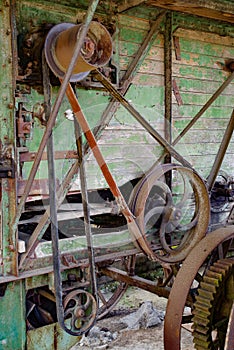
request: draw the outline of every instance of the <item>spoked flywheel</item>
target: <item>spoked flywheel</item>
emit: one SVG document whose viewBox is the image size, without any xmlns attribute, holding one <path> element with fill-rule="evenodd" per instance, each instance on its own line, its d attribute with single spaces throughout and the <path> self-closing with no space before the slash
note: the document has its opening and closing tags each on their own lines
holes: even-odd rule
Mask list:
<svg viewBox="0 0 234 350">
<path fill-rule="evenodd" d="M 145 239 L 150 247 L 152 254 L 156 259 L 164 262 L 175 263 L 184 260 L 187 255 L 190 251 L 204 236 L 207 230 L 209 222 L 209 214 L 210 210 L 208 193 L 204 183 L 197 173 L 190 169 L 179 165 L 171 164 L 164 164 L 156 167 L 151 171 L 137 184 L 132 193 L 130 199 L 130 208 L 135 216 L 138 224 Z M 165 180 L 168 174 L 171 179 L 171 186 L 169 187 Z"/>
<path fill-rule="evenodd" d="M 193 333 L 195 348 L 198 350 L 206 349 L 217 350 L 222 350 L 225 346 L 225 340 L 230 316 L 234 298 L 234 259 L 222 259 L 214 263 L 205 274 L 203 280 L 200 285 L 194 306 L 193 315 Z"/>
<path fill-rule="evenodd" d="M 108 291 L 108 286 L 110 286 L 113 281 L 109 283 L 107 282 L 101 284 L 101 278 L 106 276 L 100 272 L 102 270 L 100 266 L 100 270 L 98 276 L 98 282 L 99 286 L 98 290 L 99 302 L 100 303 L 98 311 L 97 319 L 101 319 L 113 310 L 113 309 L 120 300 L 125 293 L 128 287 L 127 283 L 119 281 L 114 282 L 113 291 Z M 134 274 L 135 268 L 136 258 L 135 254 L 130 256 L 127 256 L 122 258 L 119 262 L 121 269 L 125 270 L 127 274 L 131 275 Z"/>
</svg>

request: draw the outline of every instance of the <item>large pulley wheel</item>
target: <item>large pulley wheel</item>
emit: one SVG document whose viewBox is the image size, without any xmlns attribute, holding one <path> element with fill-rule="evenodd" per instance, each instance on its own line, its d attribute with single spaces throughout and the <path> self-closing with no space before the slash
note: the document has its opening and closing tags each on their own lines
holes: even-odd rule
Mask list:
<svg viewBox="0 0 234 350">
<path fill-rule="evenodd" d="M 198 350 L 204 349 L 219 350 L 225 349 L 226 336 L 234 298 L 234 259 L 223 259 L 214 263 L 206 272 L 200 285 L 194 306 L 193 315 L 193 335 L 195 347 Z"/>
<path fill-rule="evenodd" d="M 66 326 L 68 333 L 72 333 L 78 335 L 80 335 L 88 331 L 93 325 L 96 319 L 97 311 L 97 304 L 94 296 L 90 293 L 86 291 L 82 290 L 75 290 L 66 295 L 63 302 L 64 306 L 64 318 L 66 321 Z"/>
<path fill-rule="evenodd" d="M 127 283 L 119 281 L 114 281 L 114 286 L 113 281 L 104 283 L 100 283 L 101 278 L 104 277 L 105 279 L 105 275 L 102 275 L 99 271 L 98 278 L 98 283 L 100 284 L 98 289 L 99 305 L 97 319 L 101 319 L 113 310 L 113 309 L 123 296 L 125 293 L 129 285 Z M 119 262 L 120 268 L 130 275 L 134 274 L 135 269 L 136 255 L 127 256 L 122 258 Z M 112 285 L 113 289 L 112 291 L 107 289 Z"/>
<path fill-rule="evenodd" d="M 155 259 L 165 262 L 174 263 L 183 261 L 191 250 L 204 236 L 207 230 L 209 222 L 210 209 L 209 196 L 205 184 L 198 174 L 192 170 L 179 165 L 171 164 L 165 164 L 156 167 L 140 181 L 134 189 L 130 197 L 130 207 L 135 217 L 144 238 L 147 242 Z M 167 186 L 165 178 L 168 174 L 171 179 L 171 186 Z"/>
</svg>

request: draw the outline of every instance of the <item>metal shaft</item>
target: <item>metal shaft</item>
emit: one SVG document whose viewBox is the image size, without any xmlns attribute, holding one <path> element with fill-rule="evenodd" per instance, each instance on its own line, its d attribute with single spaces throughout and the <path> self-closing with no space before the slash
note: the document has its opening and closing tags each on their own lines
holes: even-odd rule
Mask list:
<svg viewBox="0 0 234 350">
<path fill-rule="evenodd" d="M 215 182 L 215 180 L 217 176 L 227 149 L 231 139 L 233 133 L 234 125 L 234 108 L 229 122 L 225 132 L 218 152 L 213 165 L 211 171 L 207 180 L 208 186 L 208 190 L 211 191 Z"/>
</svg>

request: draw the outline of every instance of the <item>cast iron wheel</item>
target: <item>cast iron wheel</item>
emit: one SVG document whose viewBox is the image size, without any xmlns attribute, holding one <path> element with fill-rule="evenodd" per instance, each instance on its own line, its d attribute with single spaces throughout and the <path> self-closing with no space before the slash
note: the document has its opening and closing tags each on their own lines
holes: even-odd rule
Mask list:
<svg viewBox="0 0 234 350">
<path fill-rule="evenodd" d="M 95 299 L 92 294 L 86 291 L 82 290 L 75 290 L 66 295 L 63 302 L 64 306 L 64 317 L 67 321 L 66 326 L 68 333 L 72 332 L 77 335 L 82 334 L 88 331 L 93 325 L 96 319 L 97 309 L 97 304 Z"/>
<path fill-rule="evenodd" d="M 103 287 L 101 284 L 98 289 L 99 304 L 101 303 L 101 305 L 99 305 L 98 312 L 97 319 L 101 319 L 102 318 L 112 311 L 115 306 L 120 300 L 126 291 L 128 287 L 127 283 L 115 281 L 115 287 L 113 293 L 108 294 L 103 292 Z M 132 255 L 122 258 L 120 263 L 125 271 L 129 274 L 134 274 L 135 269 L 136 255 Z M 100 275 L 99 278 L 101 277 Z"/>
<path fill-rule="evenodd" d="M 129 207 L 134 215 L 144 237 L 147 241 L 155 259 L 163 262 L 172 263 L 176 263 L 184 260 L 193 247 L 204 237 L 208 227 L 210 210 L 209 197 L 205 184 L 198 174 L 190 169 L 179 165 L 171 164 L 164 164 L 156 167 L 141 180 L 134 189 L 131 195 Z M 172 183 L 171 188 L 165 183 L 165 175 L 171 174 Z"/>
<path fill-rule="evenodd" d="M 195 347 L 198 350 L 206 349 L 217 350 L 223 350 L 225 345 L 225 340 L 230 316 L 234 298 L 234 259 L 222 259 L 214 263 L 207 271 L 198 289 L 198 294 L 196 298 L 196 302 L 194 303 L 193 318 L 193 335 Z"/>
</svg>

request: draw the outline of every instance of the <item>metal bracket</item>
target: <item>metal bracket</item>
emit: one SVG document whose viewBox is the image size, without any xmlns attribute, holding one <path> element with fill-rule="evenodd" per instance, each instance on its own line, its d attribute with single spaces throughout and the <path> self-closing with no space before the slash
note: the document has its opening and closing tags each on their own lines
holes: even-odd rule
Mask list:
<svg viewBox="0 0 234 350">
<path fill-rule="evenodd" d="M 179 37 L 175 36 L 173 36 L 173 39 L 175 51 L 176 60 L 181 60 L 181 55 L 180 44 Z"/>
</svg>

